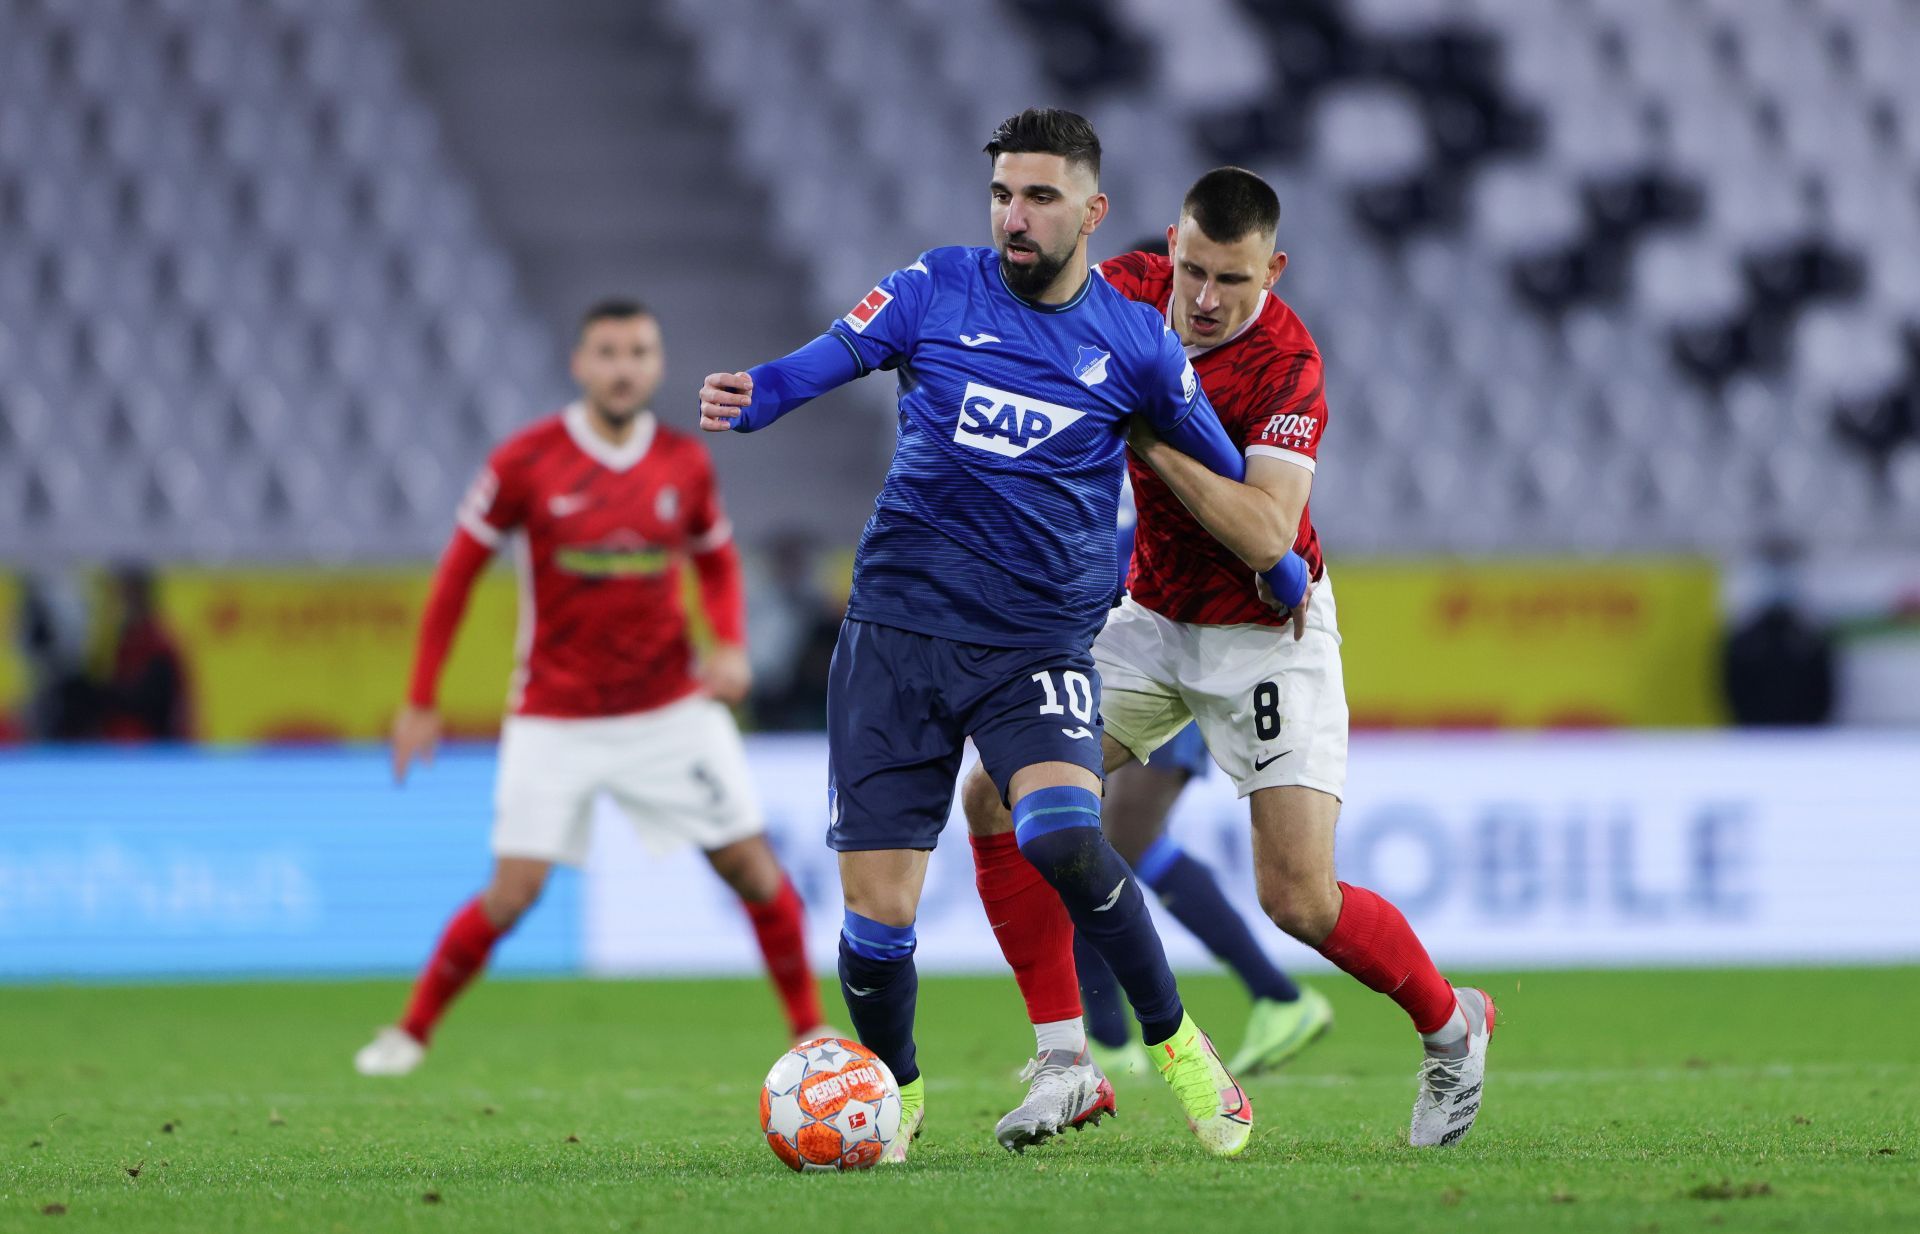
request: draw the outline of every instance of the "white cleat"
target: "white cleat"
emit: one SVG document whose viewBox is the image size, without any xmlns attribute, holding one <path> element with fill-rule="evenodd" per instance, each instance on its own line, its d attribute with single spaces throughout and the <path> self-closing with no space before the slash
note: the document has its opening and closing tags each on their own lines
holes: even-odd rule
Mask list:
<svg viewBox="0 0 1920 1234">
<path fill-rule="evenodd" d="M 1032 1081 L 1025 1101 L 1001 1119 L 995 1129 L 996 1140 L 1006 1149 L 1018 1153 L 1070 1128 L 1079 1130 L 1117 1112 L 1114 1091 L 1104 1075 L 1086 1051 L 1046 1050 L 1027 1064 L 1020 1079 Z"/>
<path fill-rule="evenodd" d="M 354 1058 L 355 1069 L 360 1075 L 375 1077 L 403 1076 L 411 1073 L 423 1062 L 426 1052 L 426 1046 L 399 1026 L 389 1025 L 380 1029 L 373 1040 L 357 1052 Z"/>
<path fill-rule="evenodd" d="M 1496 1013 L 1493 1000 L 1482 990 L 1456 988 L 1455 993 L 1468 1030 L 1465 1036 L 1445 1047 L 1427 1046 L 1427 1056 L 1419 1069 L 1419 1088 L 1412 1111 L 1410 1142 L 1415 1147 L 1454 1146 L 1468 1134 L 1476 1119 L 1482 1101 L 1488 1044 L 1495 1027 Z"/>
<path fill-rule="evenodd" d="M 819 1040 L 826 1039 L 835 1039 L 845 1037 L 840 1031 L 830 1025 L 819 1024 L 795 1036 L 793 1042 L 795 1047 Z"/>
</svg>

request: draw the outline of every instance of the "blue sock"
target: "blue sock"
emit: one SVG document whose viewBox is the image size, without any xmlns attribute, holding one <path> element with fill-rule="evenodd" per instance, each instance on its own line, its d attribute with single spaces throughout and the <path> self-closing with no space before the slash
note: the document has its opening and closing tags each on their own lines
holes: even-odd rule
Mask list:
<svg viewBox="0 0 1920 1234">
<path fill-rule="evenodd" d="M 1133 1007 L 1148 1046 L 1172 1038 L 1185 1015 L 1172 973 L 1133 872 L 1106 840 L 1100 826 L 1100 800 L 1092 791 L 1072 786 L 1056 786 L 1029 792 L 1012 811 L 1020 850 L 1061 896 L 1080 936 L 1105 960 Z"/>
<path fill-rule="evenodd" d="M 839 975 L 846 1004 L 858 1039 L 884 1061 L 901 1085 L 919 1076 L 913 1032 L 918 982 L 912 957 L 916 944 L 914 926 L 893 927 L 872 920 L 846 909 L 839 944 Z"/>
<path fill-rule="evenodd" d="M 1087 1034 L 1091 1039 L 1108 1048 L 1117 1049 L 1128 1045 L 1132 1032 L 1121 990 L 1110 968 L 1086 938 L 1076 931 L 1074 939 L 1074 955 Z"/>
<path fill-rule="evenodd" d="M 1156 894 L 1173 916 L 1238 976 L 1253 997 L 1286 1002 L 1298 1000 L 1299 988 L 1267 957 L 1238 911 L 1225 898 L 1211 871 L 1164 835 L 1144 852 L 1135 868 L 1139 876 Z"/>
</svg>

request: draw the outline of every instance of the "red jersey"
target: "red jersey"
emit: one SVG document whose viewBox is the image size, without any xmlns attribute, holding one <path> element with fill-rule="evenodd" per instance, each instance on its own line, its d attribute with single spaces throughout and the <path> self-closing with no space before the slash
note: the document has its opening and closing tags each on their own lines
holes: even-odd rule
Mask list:
<svg viewBox="0 0 1920 1234">
<path fill-rule="evenodd" d="M 522 588 L 519 644 L 512 707 L 516 714 L 574 718 L 610 716 L 652 710 L 698 690 L 681 583 L 681 563 L 693 556 L 717 636 L 728 643 L 741 641 L 738 568 L 707 450 L 695 438 L 663 427 L 645 412 L 625 445 L 614 447 L 592 433 L 585 408 L 577 404 L 514 435 L 495 450 L 458 509 L 458 530 L 442 573 L 427 614 L 411 697 L 417 705 L 430 705 L 443 649 L 435 646 L 439 633 L 449 637 L 465 600 L 461 561 L 481 560 L 511 532 L 521 533 L 517 556 Z M 441 592 L 458 590 L 457 604 L 444 604 Z"/>
<path fill-rule="evenodd" d="M 1301 319 L 1280 299 L 1268 291 L 1257 314 L 1228 340 L 1206 349 L 1187 349 L 1203 388 L 1227 432 L 1249 454 L 1277 457 L 1313 471 L 1327 416 L 1321 358 Z M 1174 621 L 1196 624 L 1286 624 L 1286 620 L 1258 598 L 1253 571 L 1201 526 L 1159 476 L 1129 453 L 1129 471 L 1139 518 L 1127 588 L 1138 603 Z M 1096 269 L 1123 295 L 1167 312 L 1172 293 L 1173 267 L 1167 255 L 1133 251 L 1104 261 Z M 1293 546 L 1317 581 L 1324 573 L 1321 547 L 1305 507 Z"/>
</svg>

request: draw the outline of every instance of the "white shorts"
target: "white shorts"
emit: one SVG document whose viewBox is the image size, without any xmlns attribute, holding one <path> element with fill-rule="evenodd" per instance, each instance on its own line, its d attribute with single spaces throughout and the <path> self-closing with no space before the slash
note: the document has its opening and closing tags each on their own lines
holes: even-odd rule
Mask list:
<svg viewBox="0 0 1920 1234">
<path fill-rule="evenodd" d="M 762 816 L 750 780 L 743 744 L 729 711 L 716 701 L 696 695 L 651 711 L 624 716 L 582 719 L 511 716 L 502 725 L 492 848 L 495 855 L 533 858 L 578 866 L 588 853 L 595 802 L 602 791 L 628 816 L 649 849 L 662 854 L 689 842 L 707 852 L 763 832 Z"/>
<path fill-rule="evenodd" d="M 1241 798 L 1261 788 L 1299 785 L 1342 796 L 1347 766 L 1348 724 L 1335 601 L 1330 581 L 1324 576 L 1313 591 L 1305 635 L 1296 643 L 1290 630 L 1256 625 L 1195 625 L 1171 621 L 1128 598 L 1114 610 L 1092 648 L 1101 679 L 1102 717 L 1107 732 L 1141 761 L 1195 720 L 1213 758 L 1234 783 Z"/>
</svg>

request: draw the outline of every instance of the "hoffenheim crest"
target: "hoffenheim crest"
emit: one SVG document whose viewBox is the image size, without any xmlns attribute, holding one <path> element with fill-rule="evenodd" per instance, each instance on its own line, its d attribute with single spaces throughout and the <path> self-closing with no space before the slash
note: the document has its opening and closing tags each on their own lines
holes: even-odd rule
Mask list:
<svg viewBox="0 0 1920 1234">
<path fill-rule="evenodd" d="M 1107 378 L 1107 364 L 1111 353 L 1092 347 L 1080 345 L 1074 369 L 1075 375 L 1085 384 L 1091 387 L 1099 384 Z"/>
</svg>

